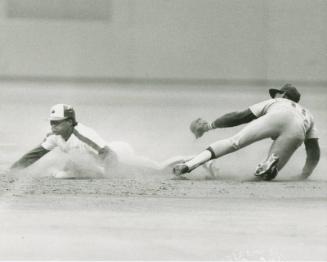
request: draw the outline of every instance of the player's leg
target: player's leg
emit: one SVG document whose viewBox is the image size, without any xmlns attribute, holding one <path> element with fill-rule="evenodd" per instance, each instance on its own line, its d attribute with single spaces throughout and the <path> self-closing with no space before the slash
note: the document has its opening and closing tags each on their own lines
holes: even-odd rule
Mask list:
<svg viewBox="0 0 327 262">
<path fill-rule="evenodd" d="M 175 156 L 168 159 L 162 162 L 160 162 L 156 161 L 144 156 L 138 155 L 134 153 L 133 155 L 129 155 L 128 160 L 127 162 L 123 161 L 130 166 L 133 166 L 141 168 L 151 169 L 159 171 L 163 171 L 170 168 L 179 163 L 184 163 L 192 158 L 194 156 Z"/>
<path fill-rule="evenodd" d="M 281 138 L 283 139 L 278 139 L 274 142 L 272 146 L 269 154 L 275 154 L 279 156 L 279 160 L 277 166 L 278 170 L 280 170 L 284 167 L 291 157 L 296 150 L 300 147 L 303 142 L 303 139 L 299 138 L 287 138 L 289 139 Z"/>
<path fill-rule="evenodd" d="M 260 177 L 265 180 L 271 180 L 275 178 L 280 170 L 282 169 L 297 149 L 304 141 L 304 135 L 302 130 L 300 126 L 299 127 L 294 120 L 294 124 L 290 124 L 288 128 L 284 130 L 280 136 L 275 139 L 271 146 L 266 160 L 259 164 L 256 171 L 255 175 Z"/>
<path fill-rule="evenodd" d="M 303 143 L 303 138 L 299 136 L 292 137 L 286 136 L 279 136 L 273 143 L 269 151 L 267 159 L 262 163 L 258 165 L 256 172 L 256 176 L 262 177 L 265 180 L 271 180 L 275 178 L 280 170 L 284 167 L 298 147 Z"/>
<path fill-rule="evenodd" d="M 143 169 L 149 169 L 157 171 L 161 171 L 172 170 L 173 166 L 179 163 L 184 163 L 190 160 L 195 156 L 182 156 L 180 155 L 172 157 L 162 162 L 159 162 L 142 155 L 138 155 L 130 144 L 122 141 L 114 141 L 107 145 L 116 152 L 120 166 L 122 166 Z M 204 168 L 211 174 L 215 173 L 213 165 L 209 165 Z"/>
<path fill-rule="evenodd" d="M 184 163 L 192 159 L 195 156 L 182 156 L 178 155 L 170 158 L 160 163 L 160 169 L 163 170 L 171 168 L 175 165 L 180 163 Z"/>
<path fill-rule="evenodd" d="M 166 160 L 162 162 L 159 162 L 142 155 L 137 154 L 131 145 L 125 142 L 121 141 L 115 141 L 108 144 L 109 148 L 115 151 L 117 155 L 119 163 L 126 166 L 140 168 L 158 170 L 158 171 L 163 170 L 172 166 L 175 164 L 187 161 L 192 158 L 189 156 L 175 156 Z"/>
<path fill-rule="evenodd" d="M 236 151 L 252 143 L 265 138 L 273 137 L 277 137 L 281 131 L 280 127 L 281 127 L 279 119 L 273 116 L 266 115 L 250 123 L 234 136 L 226 139 L 220 140 L 212 144 L 205 150 L 199 154 L 189 161 L 184 164 L 176 165 L 174 169 L 174 173 L 178 175 L 185 173 L 190 172 L 199 166 L 212 159 L 218 158 L 222 156 Z"/>
<path fill-rule="evenodd" d="M 210 148 L 203 151 L 199 154 L 190 160 L 184 163 L 178 164 L 173 168 L 173 173 L 177 175 L 178 175 L 190 172 L 199 166 L 214 158 L 213 156 L 213 152 L 211 152 L 210 149 Z"/>
</svg>

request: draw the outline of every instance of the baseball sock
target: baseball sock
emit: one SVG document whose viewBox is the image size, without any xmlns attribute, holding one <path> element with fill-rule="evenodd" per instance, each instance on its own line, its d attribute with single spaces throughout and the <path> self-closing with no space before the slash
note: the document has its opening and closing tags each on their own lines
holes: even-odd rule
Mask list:
<svg viewBox="0 0 327 262">
<path fill-rule="evenodd" d="M 200 153 L 200 154 L 196 156 L 192 159 L 186 162 L 185 165 L 188 166 L 189 169 L 192 170 L 204 163 L 211 159 L 212 157 L 212 152 L 208 151 L 210 150 L 206 150 Z"/>
</svg>

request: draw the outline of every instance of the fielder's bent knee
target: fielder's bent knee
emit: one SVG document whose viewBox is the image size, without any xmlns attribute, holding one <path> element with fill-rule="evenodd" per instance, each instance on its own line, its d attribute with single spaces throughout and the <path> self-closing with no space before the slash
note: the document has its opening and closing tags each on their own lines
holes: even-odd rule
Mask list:
<svg viewBox="0 0 327 262">
<path fill-rule="evenodd" d="M 233 137 L 229 139 L 233 148 L 236 150 L 240 149 L 240 139 L 237 137 Z"/>
</svg>

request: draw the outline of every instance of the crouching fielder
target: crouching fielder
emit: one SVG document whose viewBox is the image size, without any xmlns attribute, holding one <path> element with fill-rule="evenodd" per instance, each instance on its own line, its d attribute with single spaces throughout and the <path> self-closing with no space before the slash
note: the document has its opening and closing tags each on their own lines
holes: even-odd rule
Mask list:
<svg viewBox="0 0 327 262">
<path fill-rule="evenodd" d="M 248 123 L 241 131 L 232 137 L 212 143 L 205 151 L 185 163 L 177 164 L 173 170 L 176 175 L 179 175 L 190 172 L 207 161 L 215 159 L 238 150 L 257 141 L 270 137 L 273 141 L 266 160 L 259 164 L 254 175 L 264 180 L 271 180 L 277 176 L 278 172 L 282 169 L 299 146 L 304 142 L 307 155 L 306 161 L 300 178 L 304 179 L 310 176 L 319 161 L 320 156 L 320 152 L 317 133 L 311 113 L 299 104 L 300 94 L 296 88 L 290 84 L 286 84 L 280 89 L 270 89 L 269 92 L 272 99 L 267 100 L 251 106 L 246 110 L 239 112 L 228 113 L 220 117 L 210 124 L 206 121 L 201 119 L 194 120 L 191 125 L 191 131 L 195 134 L 196 138 L 200 137 L 206 132 L 212 129 L 230 127 Z"/>
<path fill-rule="evenodd" d="M 41 144 L 26 154 L 11 166 L 11 169 L 22 169 L 31 165 L 48 153 L 56 148 L 59 148 L 59 154 L 65 154 L 63 168 L 55 167 L 53 170 L 53 176 L 61 178 L 79 177 L 84 174 L 92 174 L 92 176 L 102 176 L 119 165 L 128 165 L 134 167 L 139 167 L 157 170 L 163 170 L 177 163 L 190 159 L 178 156 L 170 159 L 162 163 L 159 163 L 148 158 L 136 155 L 132 147 L 128 144 L 124 142 L 116 142 L 108 143 L 104 140 L 92 129 L 76 121 L 76 116 L 75 111 L 72 106 L 64 104 L 57 104 L 52 107 L 50 111 L 50 121 L 51 131 L 45 138 Z"/>
</svg>

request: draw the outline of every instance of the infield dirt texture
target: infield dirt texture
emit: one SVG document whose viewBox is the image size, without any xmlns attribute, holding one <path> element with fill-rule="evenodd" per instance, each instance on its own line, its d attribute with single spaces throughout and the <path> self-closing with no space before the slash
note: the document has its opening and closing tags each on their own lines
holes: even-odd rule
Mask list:
<svg viewBox="0 0 327 262">
<path fill-rule="evenodd" d="M 327 224 L 326 131 L 327 93 L 326 88 L 297 86 L 302 93 L 302 104 L 314 114 L 320 136 L 321 162 L 308 181 L 294 181 L 304 164 L 304 147 L 300 148 L 275 180 L 271 182 L 251 182 L 256 165 L 266 156 L 271 141 L 267 140 L 259 142 L 216 161 L 219 173 L 217 178 L 208 180 L 204 170 L 200 168 L 190 175 L 190 180 L 175 180 L 171 173 L 154 173 L 137 170 L 100 179 L 91 178 L 85 179 L 56 179 L 47 174 L 46 167 L 52 153 L 13 179 L 1 172 L 0 183 L 0 260 L 233 260 L 327 260 Z M 124 140 L 134 146 L 136 152 L 160 161 L 175 155 L 188 155 L 198 153 L 213 141 L 228 137 L 243 127 L 215 130 L 198 140 L 194 139 L 189 130 L 189 123 L 199 116 L 211 121 L 224 113 L 243 109 L 254 103 L 268 98 L 267 87 L 202 87 L 132 86 L 79 84 L 35 84 L 23 83 L 1 83 L 0 112 L 1 125 L 0 134 L 0 167 L 2 171 L 23 154 L 40 143 L 49 129 L 47 120 L 49 108 L 55 103 L 68 103 L 75 107 L 78 121 L 93 128 L 108 141 Z"/>
</svg>

